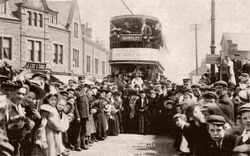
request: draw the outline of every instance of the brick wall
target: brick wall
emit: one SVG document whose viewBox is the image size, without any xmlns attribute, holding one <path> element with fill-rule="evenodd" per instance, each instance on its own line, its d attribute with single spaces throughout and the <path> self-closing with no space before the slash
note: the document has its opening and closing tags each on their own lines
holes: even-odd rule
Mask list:
<svg viewBox="0 0 250 156">
<path fill-rule="evenodd" d="M 69 73 L 69 36 L 69 32 L 66 30 L 62 30 L 58 28 L 50 26 L 49 29 L 49 49 L 46 53 L 46 57 L 48 62 L 48 69 L 49 67 L 52 71 L 53 72 L 60 72 Z M 57 64 L 53 62 L 54 54 L 54 44 L 62 45 L 63 47 L 63 64 L 57 63 Z"/>
<path fill-rule="evenodd" d="M 0 60 L 0 64 L 4 63 L 3 62 L 3 61 L 7 61 L 10 64 L 16 69 L 20 69 L 20 50 L 20 22 L 15 20 L 11 20 L 5 19 L 0 18 L 0 37 L 8 37 L 12 39 L 12 60 Z"/>
</svg>

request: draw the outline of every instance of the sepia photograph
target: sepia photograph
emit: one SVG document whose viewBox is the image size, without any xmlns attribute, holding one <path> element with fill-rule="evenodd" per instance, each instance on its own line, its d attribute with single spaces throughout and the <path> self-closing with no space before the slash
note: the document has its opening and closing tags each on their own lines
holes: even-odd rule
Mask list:
<svg viewBox="0 0 250 156">
<path fill-rule="evenodd" d="M 0 156 L 250 156 L 250 4 L 250 0 L 0 0 Z"/>
</svg>

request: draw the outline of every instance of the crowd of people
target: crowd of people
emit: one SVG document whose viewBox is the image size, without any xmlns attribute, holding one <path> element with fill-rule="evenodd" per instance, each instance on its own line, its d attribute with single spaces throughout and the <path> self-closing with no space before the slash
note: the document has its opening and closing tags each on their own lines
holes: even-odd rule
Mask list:
<svg viewBox="0 0 250 156">
<path fill-rule="evenodd" d="M 178 85 L 165 78 L 156 81 L 149 81 L 141 78 L 140 73 L 135 73 L 131 79 L 125 79 L 121 73 L 115 76 L 110 75 L 104 78 L 101 83 L 97 82 L 94 84 L 86 84 L 84 79 L 77 81 L 73 79 L 69 80 L 67 85 L 59 82 L 51 82 L 45 73 L 35 73 L 29 78 L 21 78 L 0 69 L 1 90 L 0 103 L 0 155 L 9 156 L 61 156 L 70 155 L 72 150 L 78 151 L 87 150 L 93 146 L 95 142 L 103 141 L 109 136 L 116 136 L 122 133 L 133 133 L 145 135 L 150 134 L 163 135 L 171 135 L 175 140 L 174 147 L 179 153 L 179 155 L 206 156 L 250 155 L 250 92 L 249 75 L 245 73 L 240 74 L 238 84 L 234 85 L 228 83 L 224 81 L 217 81 L 216 83 L 209 85 L 192 84 L 190 79 L 184 79 L 182 85 Z"/>
</svg>

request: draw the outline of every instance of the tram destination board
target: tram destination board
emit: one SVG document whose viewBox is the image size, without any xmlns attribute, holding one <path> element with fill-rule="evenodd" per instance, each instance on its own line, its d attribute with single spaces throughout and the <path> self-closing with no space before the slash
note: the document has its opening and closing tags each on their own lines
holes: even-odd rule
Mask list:
<svg viewBox="0 0 250 156">
<path fill-rule="evenodd" d="M 44 70 L 46 69 L 46 64 L 44 63 L 40 63 L 30 62 L 26 62 L 25 68 L 31 69 L 35 69 Z"/>
<path fill-rule="evenodd" d="M 121 34 L 120 37 L 120 41 L 127 42 L 138 42 L 142 41 L 142 37 L 141 34 Z"/>
</svg>

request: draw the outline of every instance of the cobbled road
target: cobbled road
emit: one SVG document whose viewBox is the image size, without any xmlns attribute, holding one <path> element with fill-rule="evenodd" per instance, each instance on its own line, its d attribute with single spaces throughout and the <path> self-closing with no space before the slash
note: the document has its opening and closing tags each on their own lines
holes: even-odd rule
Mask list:
<svg viewBox="0 0 250 156">
<path fill-rule="evenodd" d="M 89 150 L 85 150 L 80 152 L 72 152 L 70 156 L 171 156 L 175 154 L 175 152 L 173 148 L 173 141 L 174 140 L 169 137 L 165 136 L 145 135 L 123 134 L 118 135 L 120 136 L 110 136 L 104 141 L 100 141 L 93 144 L 94 145 L 89 148 Z"/>
</svg>

